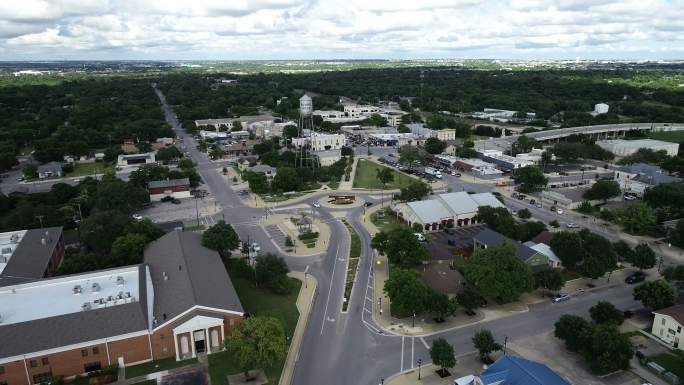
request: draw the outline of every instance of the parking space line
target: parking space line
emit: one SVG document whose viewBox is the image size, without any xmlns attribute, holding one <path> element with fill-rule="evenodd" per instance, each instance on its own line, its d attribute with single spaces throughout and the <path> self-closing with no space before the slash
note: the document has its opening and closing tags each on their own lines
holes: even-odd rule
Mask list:
<svg viewBox="0 0 684 385">
<path fill-rule="evenodd" d="M 414 366 L 414 345 L 415 337 L 411 337 L 411 366 L 412 370 Z"/>
<path fill-rule="evenodd" d="M 401 344 L 401 359 L 400 368 L 400 372 L 403 372 L 404 364 L 404 341 L 405 337 L 403 336 L 402 335 Z"/>
</svg>

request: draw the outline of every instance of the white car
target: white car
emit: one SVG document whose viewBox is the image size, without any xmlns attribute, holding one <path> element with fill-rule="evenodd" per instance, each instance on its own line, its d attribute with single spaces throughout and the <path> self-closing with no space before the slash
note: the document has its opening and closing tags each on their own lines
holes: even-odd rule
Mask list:
<svg viewBox="0 0 684 385">
<path fill-rule="evenodd" d="M 422 241 L 421 242 L 426 240 L 425 236 L 421 233 L 414 233 L 414 235 L 417 239 L 418 241 Z"/>
<path fill-rule="evenodd" d="M 138 221 L 143 220 L 143 216 L 140 214 L 133 214 L 132 217 L 133 219 L 138 220 Z"/>
<path fill-rule="evenodd" d="M 252 243 L 251 248 L 254 252 L 259 252 L 261 250 L 259 244 L 255 242 L 256 243 Z"/>
<path fill-rule="evenodd" d="M 580 226 L 574 223 L 567 223 L 566 226 L 568 228 L 579 228 Z"/>
<path fill-rule="evenodd" d="M 321 207 L 320 203 L 316 201 L 315 203 L 314 201 L 312 205 L 316 208 L 320 208 Z"/>
<path fill-rule="evenodd" d="M 552 300 L 552 302 L 556 303 L 568 300 L 570 299 L 570 295 L 565 293 L 558 293 Z"/>
<path fill-rule="evenodd" d="M 563 210 L 562 209 L 558 209 L 556 210 L 557 214 L 563 214 Z"/>
</svg>

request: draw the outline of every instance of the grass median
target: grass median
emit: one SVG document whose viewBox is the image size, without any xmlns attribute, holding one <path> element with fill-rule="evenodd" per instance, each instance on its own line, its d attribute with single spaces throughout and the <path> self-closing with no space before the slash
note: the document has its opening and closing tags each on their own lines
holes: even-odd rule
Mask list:
<svg viewBox="0 0 684 385">
<path fill-rule="evenodd" d="M 356 170 L 354 177 L 353 188 L 378 189 L 383 189 L 382 183 L 377 178 L 377 171 L 387 167 L 391 170 L 395 179 L 386 185 L 384 189 L 398 189 L 406 187 L 412 182 L 417 181 L 414 178 L 385 166 L 364 159 L 360 159 L 357 163 Z"/>
</svg>

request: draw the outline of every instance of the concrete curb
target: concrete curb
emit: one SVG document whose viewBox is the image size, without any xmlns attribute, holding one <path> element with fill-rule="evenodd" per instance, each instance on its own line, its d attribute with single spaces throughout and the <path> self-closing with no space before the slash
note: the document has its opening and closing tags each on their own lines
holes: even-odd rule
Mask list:
<svg viewBox="0 0 684 385">
<path fill-rule="evenodd" d="M 310 317 L 317 291 L 317 282 L 316 278 L 309 274 L 307 275 L 301 272 L 289 272 L 288 276 L 298 279 L 304 283 L 306 278 L 307 285 L 311 285 L 310 289 L 301 288 L 299 294 L 297 301 L 297 307 L 300 313 L 284 365 L 282 373 L 278 385 L 291 385 L 293 381 L 294 373 L 298 360 L 303 339 Z M 306 297 L 306 291 L 310 292 L 308 300 Z"/>
</svg>

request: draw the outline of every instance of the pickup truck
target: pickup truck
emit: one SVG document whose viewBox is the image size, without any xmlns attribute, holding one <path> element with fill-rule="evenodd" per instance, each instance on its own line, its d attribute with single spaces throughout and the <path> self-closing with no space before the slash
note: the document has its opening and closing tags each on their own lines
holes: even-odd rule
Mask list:
<svg viewBox="0 0 684 385">
<path fill-rule="evenodd" d="M 440 171 L 434 168 L 430 167 L 426 167 L 424 171 L 425 173 L 434 177 L 438 179 L 442 179 L 442 175 Z"/>
</svg>

